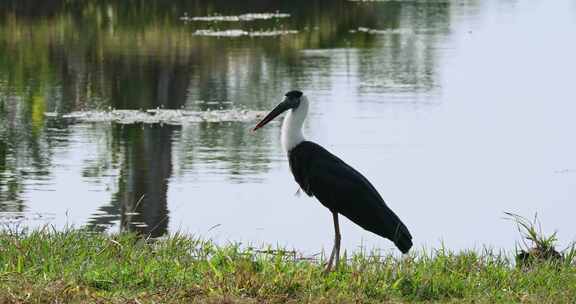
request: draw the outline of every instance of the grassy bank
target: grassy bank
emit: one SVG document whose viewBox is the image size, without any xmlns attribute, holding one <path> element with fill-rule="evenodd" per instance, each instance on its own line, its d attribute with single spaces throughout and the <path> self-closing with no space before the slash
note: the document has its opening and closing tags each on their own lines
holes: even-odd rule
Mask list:
<svg viewBox="0 0 576 304">
<path fill-rule="evenodd" d="M 288 302 L 329 303 L 436 302 L 465 303 L 521 302 L 528 303 L 574 303 L 576 299 L 576 269 L 573 256 L 552 262 L 543 262 L 521 268 L 515 266 L 511 258 L 501 254 L 465 252 L 453 253 L 442 249 L 427 253 L 417 252 L 407 259 L 398 259 L 390 256 L 356 255 L 348 257 L 348 262 L 335 272 L 323 276 L 320 262 L 300 259 L 291 252 L 264 252 L 232 245 L 219 247 L 209 242 L 176 235 L 156 242 L 145 242 L 130 234 L 112 235 L 97 234 L 80 230 L 71 230 L 66 232 L 40 231 L 24 234 L 0 232 L 0 303 L 42 302 L 163 303 L 171 302 L 204 303 L 279 303 Z"/>
</svg>

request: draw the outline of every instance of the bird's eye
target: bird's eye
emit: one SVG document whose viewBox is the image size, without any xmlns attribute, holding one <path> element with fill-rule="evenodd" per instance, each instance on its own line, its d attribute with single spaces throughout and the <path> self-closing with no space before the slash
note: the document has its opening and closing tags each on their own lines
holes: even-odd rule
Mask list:
<svg viewBox="0 0 576 304">
<path fill-rule="evenodd" d="M 293 108 L 297 108 L 300 105 L 301 99 L 299 96 L 298 98 L 294 98 L 292 104 L 293 102 Z"/>
</svg>

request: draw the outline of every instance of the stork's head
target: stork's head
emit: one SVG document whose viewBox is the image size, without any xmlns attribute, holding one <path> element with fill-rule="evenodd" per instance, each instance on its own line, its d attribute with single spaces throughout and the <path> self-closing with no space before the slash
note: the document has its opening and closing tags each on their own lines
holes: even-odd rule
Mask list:
<svg viewBox="0 0 576 304">
<path fill-rule="evenodd" d="M 307 99 L 306 98 L 301 91 L 293 90 L 286 93 L 284 98 L 282 102 L 280 103 L 267 115 L 254 127 L 253 132 L 265 125 L 279 115 L 284 112 L 288 110 L 294 110 L 298 109 L 302 102 L 306 103 Z"/>
</svg>

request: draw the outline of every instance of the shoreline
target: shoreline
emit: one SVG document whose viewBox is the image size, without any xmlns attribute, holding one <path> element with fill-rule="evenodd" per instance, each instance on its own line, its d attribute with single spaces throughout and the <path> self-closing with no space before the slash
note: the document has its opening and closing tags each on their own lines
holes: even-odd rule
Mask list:
<svg viewBox="0 0 576 304">
<path fill-rule="evenodd" d="M 481 253 L 466 251 L 453 252 L 444 248 L 432 249 L 427 252 L 415 250 L 404 258 L 366 253 L 356 253 L 345 257 L 337 270 L 328 274 L 323 274 L 322 258 L 315 260 L 299 258 L 297 252 L 271 247 L 261 249 L 243 248 L 236 244 L 220 246 L 212 242 L 178 234 L 147 242 L 133 233 L 103 234 L 85 230 L 73 229 L 62 231 L 44 229 L 21 234 L 0 230 L 0 303 L 86 302 L 139 303 L 206 303 L 346 303 L 353 302 L 368 303 L 439 302 L 462 303 L 540 303 L 544 302 L 567 303 L 576 301 L 576 256 L 574 248 L 561 260 L 546 260 L 523 266 L 516 265 L 513 257 L 488 249 Z"/>
</svg>

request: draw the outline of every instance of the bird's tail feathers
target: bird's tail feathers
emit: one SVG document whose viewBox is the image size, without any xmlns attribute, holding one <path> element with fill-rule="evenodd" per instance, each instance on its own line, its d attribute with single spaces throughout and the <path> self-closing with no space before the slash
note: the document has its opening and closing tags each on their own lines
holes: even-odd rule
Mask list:
<svg viewBox="0 0 576 304">
<path fill-rule="evenodd" d="M 403 254 L 405 254 L 409 251 L 413 244 L 412 241 L 412 237 L 407 228 L 402 222 L 398 222 L 396 228 L 395 232 L 392 238 L 392 240 L 398 248 Z"/>
</svg>

